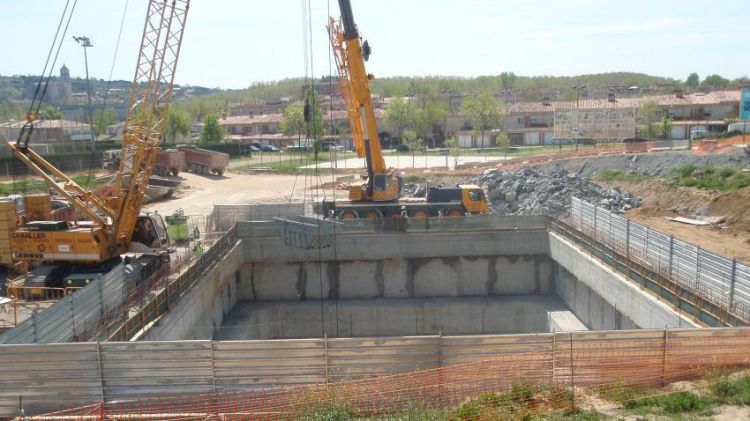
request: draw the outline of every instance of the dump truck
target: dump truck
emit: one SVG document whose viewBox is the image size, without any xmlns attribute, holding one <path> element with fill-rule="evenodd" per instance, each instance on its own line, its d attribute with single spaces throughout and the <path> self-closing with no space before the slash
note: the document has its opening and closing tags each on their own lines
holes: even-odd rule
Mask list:
<svg viewBox="0 0 750 421">
<path fill-rule="evenodd" d="M 225 171 L 229 163 L 229 155 L 225 153 L 208 150 L 191 146 L 181 146 L 177 149 L 184 153 L 184 164 L 183 169 L 194 173 L 207 175 L 212 173 L 221 176 Z"/>
<path fill-rule="evenodd" d="M 184 165 L 185 157 L 182 151 L 175 149 L 168 149 L 166 150 L 160 150 L 156 158 L 153 171 L 156 174 L 160 176 L 169 176 L 167 175 L 177 176 Z"/>
</svg>

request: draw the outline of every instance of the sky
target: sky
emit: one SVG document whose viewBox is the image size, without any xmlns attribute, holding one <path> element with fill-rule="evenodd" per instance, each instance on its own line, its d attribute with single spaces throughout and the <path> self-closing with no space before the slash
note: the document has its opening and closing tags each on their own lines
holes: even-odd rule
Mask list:
<svg viewBox="0 0 750 421">
<path fill-rule="evenodd" d="M 683 79 L 692 71 L 703 77 L 714 73 L 730 78 L 750 75 L 750 8 L 747 0 L 610 0 L 351 0 L 355 20 L 364 38 L 372 45 L 373 53 L 366 67 L 377 77 L 438 75 L 461 76 L 495 75 L 508 70 L 520 75 L 571 75 L 619 71 L 630 71 Z M 221 88 L 244 88 L 256 82 L 303 76 L 323 77 L 331 73 L 328 38 L 325 29 L 329 13 L 339 18 L 337 0 L 309 0 L 311 12 L 307 17 L 312 26 L 312 66 L 305 66 L 305 56 L 303 0 L 192 0 L 176 79 L 176 83 Z M 89 35 L 95 46 L 88 51 L 91 77 L 106 79 L 115 60 L 113 79 L 132 80 L 148 0 L 79 0 L 56 67 L 66 63 L 73 77 L 84 76 L 83 52 L 71 35 Z M 0 75 L 40 74 L 66 0 L 0 0 Z M 126 9 L 124 30 L 117 58 L 114 53 L 122 12 Z"/>
</svg>

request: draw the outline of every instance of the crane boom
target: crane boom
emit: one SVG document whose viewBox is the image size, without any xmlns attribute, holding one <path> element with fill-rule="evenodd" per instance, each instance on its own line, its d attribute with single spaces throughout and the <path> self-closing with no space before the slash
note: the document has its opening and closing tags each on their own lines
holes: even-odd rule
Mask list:
<svg viewBox="0 0 750 421">
<path fill-rule="evenodd" d="M 172 95 L 174 77 L 179 56 L 190 0 L 149 0 L 135 75 L 131 89 L 119 170 L 115 177 L 111 197 L 103 198 L 83 188 L 27 146 L 30 134 L 21 133 L 17 142 L 8 143 L 13 153 L 35 173 L 39 175 L 52 187 L 56 189 L 92 221 L 91 222 L 69 223 L 67 229 L 44 230 L 37 222 L 37 227 L 21 226 L 11 235 L 14 258 L 21 260 L 72 262 L 103 262 L 127 252 L 134 238 L 144 197 L 163 133 Z M 166 243 L 166 233 L 154 245 L 144 245 L 145 249 L 159 248 Z M 31 114 L 29 126 L 35 117 Z"/>
<path fill-rule="evenodd" d="M 189 0 L 171 0 L 171 7 L 166 0 L 150 0 L 135 75 L 130 95 L 129 105 L 125 126 L 120 165 L 114 184 L 115 190 L 118 194 L 115 198 L 117 214 L 114 220 L 114 239 L 119 249 L 127 249 L 133 233 L 163 134 L 173 91 L 173 83 L 189 6 Z"/>
<path fill-rule="evenodd" d="M 353 16 L 350 0 L 338 0 L 342 19 L 337 23 L 332 18 L 328 25 L 329 35 L 338 69 L 340 85 L 350 123 L 353 140 L 358 155 L 365 158 L 368 174 L 368 179 L 365 185 L 354 184 L 350 186 L 350 199 L 361 201 L 392 201 L 398 199 L 400 180 L 396 172 L 387 168 L 383 156 L 369 84 L 371 77 L 366 71 L 365 62 L 369 57 L 370 49 L 368 42 L 362 43 Z"/>
</svg>

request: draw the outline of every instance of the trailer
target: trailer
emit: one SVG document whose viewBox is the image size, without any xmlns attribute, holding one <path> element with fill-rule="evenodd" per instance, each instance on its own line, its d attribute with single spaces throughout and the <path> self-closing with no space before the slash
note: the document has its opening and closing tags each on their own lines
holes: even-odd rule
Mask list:
<svg viewBox="0 0 750 421">
<path fill-rule="evenodd" d="M 469 214 L 482 214 L 488 212 L 487 202 L 484 193 L 480 187 L 475 185 L 458 185 L 454 187 L 431 187 L 425 198 L 403 198 L 398 200 L 383 202 L 340 201 L 323 201 L 314 204 L 314 212 L 323 216 L 346 220 L 353 219 L 368 219 L 380 222 L 396 222 L 403 217 L 405 210 L 407 218 L 450 217 L 459 217 Z"/>
<path fill-rule="evenodd" d="M 157 155 L 154 166 L 154 173 L 160 176 L 169 176 L 167 175 L 177 176 L 182 168 L 184 167 L 185 157 L 184 152 L 176 149 L 169 149 L 165 150 L 160 150 Z"/>
<path fill-rule="evenodd" d="M 212 173 L 221 176 L 225 171 L 229 163 L 229 155 L 225 153 L 208 150 L 190 146 L 182 146 L 178 149 L 184 153 L 184 164 L 183 169 L 195 173 L 208 175 Z"/>
</svg>

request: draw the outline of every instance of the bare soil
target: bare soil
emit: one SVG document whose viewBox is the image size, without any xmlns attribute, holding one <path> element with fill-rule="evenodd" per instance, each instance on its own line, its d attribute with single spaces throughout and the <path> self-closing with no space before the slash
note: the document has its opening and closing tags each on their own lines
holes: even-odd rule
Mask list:
<svg viewBox="0 0 750 421">
<path fill-rule="evenodd" d="M 736 258 L 746 264 L 750 264 L 750 191 L 750 187 L 731 192 L 708 191 L 690 187 L 675 187 L 662 180 L 649 180 L 642 182 L 613 182 L 604 184 L 619 187 L 643 198 L 642 207 L 628 211 L 627 217 L 687 242 L 692 243 L 728 258 Z M 690 217 L 696 214 L 704 214 L 708 216 L 721 216 L 726 218 L 725 222 L 708 226 L 696 226 L 670 221 L 665 217 L 683 216 Z"/>
<path fill-rule="evenodd" d="M 211 213 L 214 204 L 233 204 L 283 202 L 290 200 L 303 200 L 306 190 L 310 190 L 315 184 L 311 178 L 303 176 L 271 174 L 244 174 L 229 172 L 222 176 L 207 176 L 181 172 L 182 184 L 172 198 L 143 206 L 148 210 L 156 210 L 165 215 L 181 208 L 189 215 L 207 215 Z"/>
</svg>

